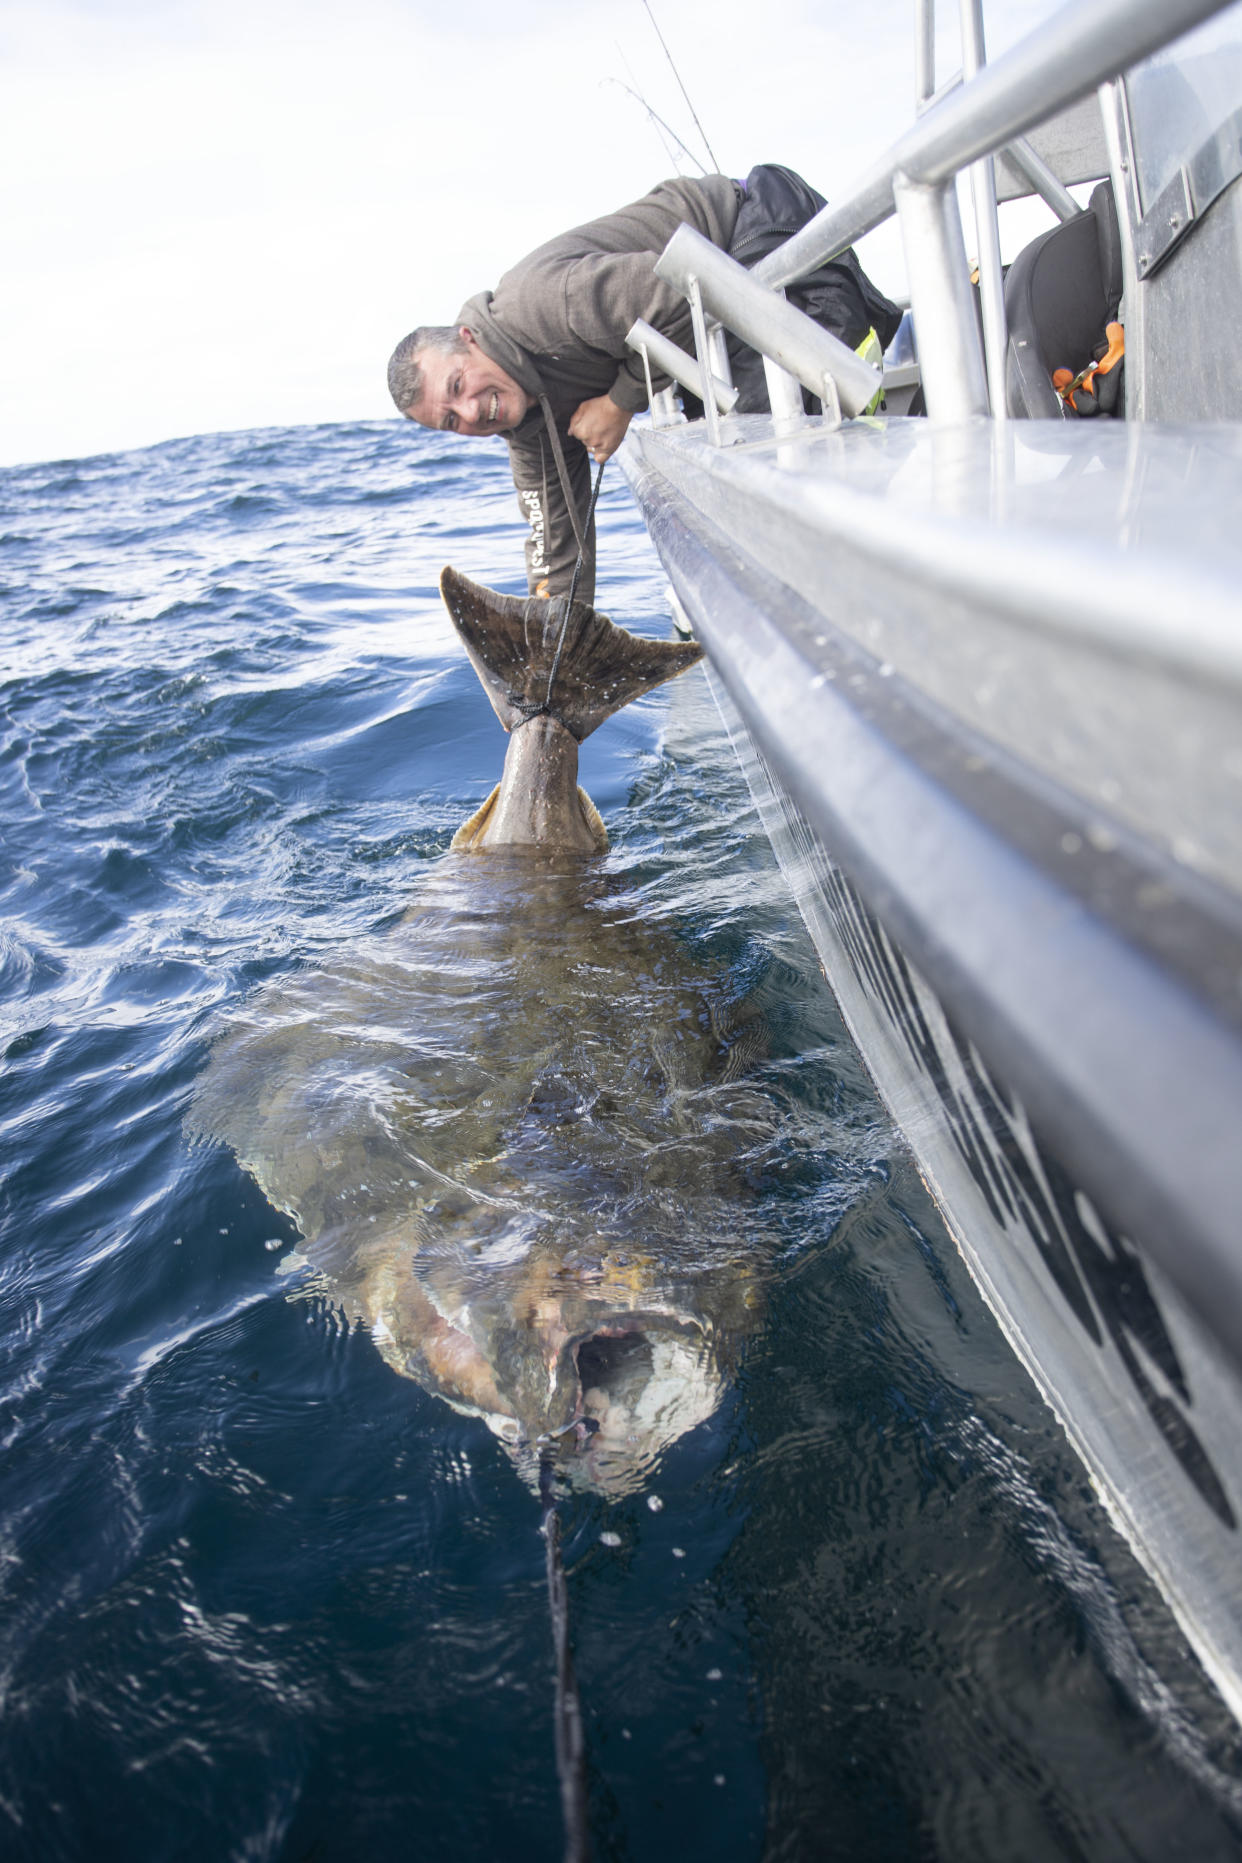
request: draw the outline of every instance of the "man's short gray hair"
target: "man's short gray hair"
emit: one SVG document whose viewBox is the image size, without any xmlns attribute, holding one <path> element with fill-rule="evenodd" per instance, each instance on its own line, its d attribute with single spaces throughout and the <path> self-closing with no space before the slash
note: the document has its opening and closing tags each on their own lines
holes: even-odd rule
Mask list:
<svg viewBox="0 0 1242 1863">
<path fill-rule="evenodd" d="M 421 400 L 425 386 L 423 372 L 418 361 L 419 353 L 428 349 L 450 354 L 463 353 L 467 346 L 455 326 L 420 326 L 403 338 L 394 351 L 388 363 L 387 380 L 390 393 L 399 412 L 406 415 Z"/>
</svg>

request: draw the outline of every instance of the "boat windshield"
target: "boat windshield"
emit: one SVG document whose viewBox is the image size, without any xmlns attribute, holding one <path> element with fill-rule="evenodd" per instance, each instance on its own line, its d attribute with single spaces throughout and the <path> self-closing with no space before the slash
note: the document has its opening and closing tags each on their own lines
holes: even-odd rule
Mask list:
<svg viewBox="0 0 1242 1863">
<path fill-rule="evenodd" d="M 1242 3 L 1235 3 L 1129 72 L 1126 82 L 1142 211 L 1148 213 L 1180 169 L 1188 166 L 1237 114 L 1242 100 Z M 1237 138 L 1233 138 L 1233 172 L 1237 172 Z"/>
</svg>

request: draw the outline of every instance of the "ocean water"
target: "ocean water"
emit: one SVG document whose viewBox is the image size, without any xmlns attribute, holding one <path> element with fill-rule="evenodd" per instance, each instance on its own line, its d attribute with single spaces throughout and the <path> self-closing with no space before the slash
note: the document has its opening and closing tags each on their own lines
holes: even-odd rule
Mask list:
<svg viewBox="0 0 1242 1863">
<path fill-rule="evenodd" d="M 226 1146 L 193 1137 L 193 1108 L 219 1042 L 256 1001 L 373 963 L 440 873 L 451 834 L 498 778 L 504 739 L 440 606 L 435 579 L 446 561 L 495 587 L 520 588 L 517 518 L 502 451 L 388 423 L 197 437 L 130 454 L 0 472 L 0 1854 L 15 1859 L 505 1859 L 556 1859 L 563 1843 L 552 1739 L 553 1669 L 538 1503 L 513 1451 L 484 1422 L 394 1371 L 324 1283 L 296 1267 L 303 1239 Z M 759 828 L 700 670 L 612 719 L 584 748 L 582 779 L 610 826 L 605 881 L 637 933 L 672 944 L 765 1028 L 745 1085 L 774 1115 L 738 1206 L 763 1293 L 714 1403 L 616 1490 L 563 1482 L 560 1515 L 599 1859 L 1146 1859 L 1242 1857 L 1242 1742 L 983 1306 L 853 1052 Z M 601 498 L 600 607 L 638 631 L 666 631 L 662 576 L 615 468 Z"/>
</svg>

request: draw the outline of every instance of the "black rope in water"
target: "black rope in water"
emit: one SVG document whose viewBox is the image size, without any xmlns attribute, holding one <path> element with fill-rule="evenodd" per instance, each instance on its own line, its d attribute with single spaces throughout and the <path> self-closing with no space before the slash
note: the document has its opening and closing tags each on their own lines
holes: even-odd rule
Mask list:
<svg viewBox="0 0 1242 1863">
<path fill-rule="evenodd" d="M 601 460 L 592 493 L 564 612 L 560 633 L 549 676 L 543 711 L 550 710 L 552 690 L 559 664 L 576 589 L 583 565 L 587 537 L 589 536 L 606 462 Z"/>
<path fill-rule="evenodd" d="M 555 1492 L 553 1455 L 543 1454 L 540 1464 L 540 1494 L 543 1510 L 541 1531 L 545 1539 L 546 1573 L 555 1655 L 556 1684 L 555 1747 L 565 1831 L 565 1863 L 590 1863 L 585 1747 L 580 1704 L 569 1639 L 568 1591 L 560 1548 L 560 1531 Z"/>
<path fill-rule="evenodd" d="M 560 1546 L 560 1526 L 556 1500 L 554 1454 L 549 1450 L 541 1456 L 539 1478 L 547 1586 L 555 1656 L 555 1750 L 565 1832 L 564 1863 L 590 1863 L 585 1747 L 580 1701 L 570 1645 L 568 1593 Z M 552 694 L 606 463 L 601 461 L 596 475 L 549 676 L 544 702 L 537 712 L 526 704 L 527 717 L 550 712 Z"/>
</svg>

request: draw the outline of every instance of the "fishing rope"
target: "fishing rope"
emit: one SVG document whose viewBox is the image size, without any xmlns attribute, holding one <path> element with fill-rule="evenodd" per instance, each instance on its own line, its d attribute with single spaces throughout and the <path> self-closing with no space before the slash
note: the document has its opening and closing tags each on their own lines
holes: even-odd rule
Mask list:
<svg viewBox="0 0 1242 1863">
<path fill-rule="evenodd" d="M 522 714 L 514 730 L 540 716 L 551 715 L 551 696 L 564 645 L 575 593 L 584 562 L 587 541 L 599 494 L 605 462 L 601 461 L 588 507 L 585 528 L 580 524 L 569 500 L 579 547 L 568 595 L 565 599 L 563 616 L 543 701 L 539 703 L 526 699 L 520 691 L 512 690 L 506 694 L 509 705 Z M 529 621 L 530 601 L 528 597 L 526 614 Z M 546 598 L 548 606 L 559 598 Z M 539 598 L 539 606 L 543 608 L 545 598 Z"/>
<path fill-rule="evenodd" d="M 571 581 L 567 602 L 572 604 L 583 565 L 587 539 L 590 534 L 606 460 L 600 462 L 588 508 L 584 531 Z"/>
<path fill-rule="evenodd" d="M 566 602 L 559 635 L 549 675 L 546 693 L 542 711 L 550 711 L 553 686 L 558 669 L 565 640 L 568 623 L 581 571 L 583 567 L 587 539 L 590 534 L 606 461 L 600 461 L 579 545 L 579 549 Z"/>
<path fill-rule="evenodd" d="M 565 498 L 569 517 L 580 551 L 585 548 L 585 531 L 578 512 L 554 414 L 546 393 L 540 393 L 539 402 L 544 415 L 544 431 L 551 445 L 562 491 Z"/>
<path fill-rule="evenodd" d="M 548 1594 L 554 1644 L 556 1679 L 555 1749 L 565 1831 L 564 1863 L 589 1863 L 588 1808 L 584 1738 L 580 1703 L 569 1638 L 568 1590 L 560 1548 L 560 1528 L 554 1484 L 554 1455 L 550 1451 L 541 1456 L 539 1482 Z"/>
</svg>

